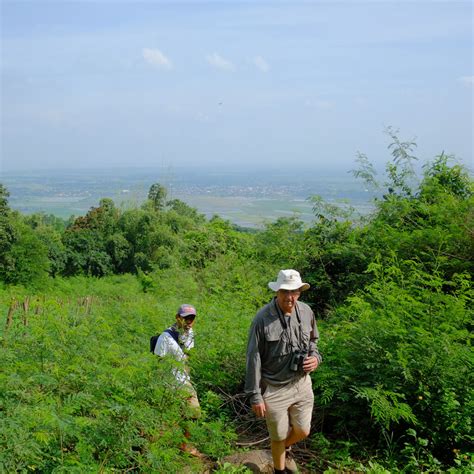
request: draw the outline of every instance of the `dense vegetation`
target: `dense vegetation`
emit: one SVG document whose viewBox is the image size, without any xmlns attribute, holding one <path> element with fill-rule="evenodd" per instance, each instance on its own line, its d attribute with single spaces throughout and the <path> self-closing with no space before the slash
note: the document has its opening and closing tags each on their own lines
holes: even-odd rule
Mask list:
<svg viewBox="0 0 474 474">
<path fill-rule="evenodd" d="M 103 199 L 84 216 L 67 221 L 40 214 L 24 216 L 8 208 L 8 191 L 0 184 L 0 304 L 2 313 L 0 348 L 0 471 L 81 472 L 179 472 L 191 462 L 192 472 L 200 472 L 203 466 L 179 452 L 185 426 L 199 449 L 215 461 L 235 449 L 236 425 L 224 397 L 242 392 L 247 329 L 256 310 L 272 296 L 265 286 L 280 268 L 297 268 L 313 287 L 303 298 L 314 308 L 319 321 L 324 362 L 312 378 L 317 401 L 313 433 L 308 443 L 311 471 L 352 470 L 375 472 L 472 471 L 474 464 L 471 450 L 473 401 L 472 353 L 473 189 L 469 173 L 443 153 L 425 166 L 419 180 L 413 170 L 413 143 L 401 141 L 392 133 L 392 158 L 387 165 L 385 183 L 378 183 L 372 166 L 364 155 L 359 155 L 356 176 L 385 191 L 372 215 L 362 218 L 313 197 L 315 222 L 306 228 L 297 217 L 279 219 L 261 231 L 247 232 L 216 216 L 209 220 L 180 200 L 167 201 L 166 189 L 157 183 L 151 187 L 147 202 L 140 208 L 122 211 L 109 199 Z M 199 421 L 183 421 L 183 402 L 170 388 L 169 369 L 148 353 L 148 336 L 170 324 L 176 307 L 185 300 L 198 307 L 196 352 L 190 363 L 205 414 Z M 218 472 L 238 472 L 222 464 Z"/>
</svg>

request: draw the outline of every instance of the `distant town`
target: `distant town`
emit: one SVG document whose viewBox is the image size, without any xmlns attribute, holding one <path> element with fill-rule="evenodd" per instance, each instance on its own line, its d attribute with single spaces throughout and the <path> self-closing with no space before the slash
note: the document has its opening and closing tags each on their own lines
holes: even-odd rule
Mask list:
<svg viewBox="0 0 474 474">
<path fill-rule="evenodd" d="M 10 192 L 10 207 L 24 213 L 41 212 L 67 218 L 84 214 L 92 207 L 97 206 L 101 198 L 112 198 L 117 206 L 125 209 L 141 205 L 146 198 L 150 185 L 158 181 L 168 189 L 168 199 L 179 198 L 209 217 L 216 214 L 241 226 L 259 227 L 280 217 L 294 215 L 309 223 L 313 218 L 312 206 L 308 198 L 317 194 L 327 201 L 333 203 L 344 200 L 362 214 L 369 212 L 375 195 L 364 188 L 364 184 L 349 175 L 333 176 L 292 176 L 290 181 L 284 174 L 254 173 L 249 176 L 236 172 L 207 173 L 202 170 L 198 173 L 156 170 L 137 170 L 93 171 L 59 171 L 54 172 L 20 173 L 9 173 L 2 176 L 1 181 Z"/>
</svg>

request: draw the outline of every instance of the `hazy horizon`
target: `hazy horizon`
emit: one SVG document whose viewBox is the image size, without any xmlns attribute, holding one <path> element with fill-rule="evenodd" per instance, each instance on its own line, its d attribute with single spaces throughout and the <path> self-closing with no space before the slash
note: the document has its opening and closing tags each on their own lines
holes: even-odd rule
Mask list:
<svg viewBox="0 0 474 474">
<path fill-rule="evenodd" d="M 313 221 L 312 203 L 307 198 L 317 195 L 332 203 L 350 204 L 359 212 L 365 214 L 373 208 L 372 200 L 377 194 L 365 188 L 363 182 L 348 174 L 330 177 L 312 173 L 288 175 L 280 170 L 275 173 L 266 171 L 254 172 L 250 175 L 243 171 L 211 172 L 202 167 L 199 172 L 190 172 L 184 169 L 166 170 L 146 170 L 134 168 L 120 172 L 103 171 L 99 173 L 75 171 L 65 172 L 58 170 L 47 172 L 6 174 L 2 182 L 10 192 L 9 201 L 11 208 L 25 214 L 41 213 L 52 214 L 66 219 L 72 216 L 85 215 L 90 209 L 99 205 L 101 198 L 112 198 L 117 207 L 123 210 L 137 208 L 145 202 L 149 188 L 154 182 L 159 182 L 167 188 L 169 200 L 177 198 L 187 203 L 209 218 L 218 215 L 244 227 L 262 227 L 265 223 L 281 217 L 297 216 L 305 222 Z"/>
<path fill-rule="evenodd" d="M 78 175 L 106 174 L 110 175 L 117 174 L 122 175 L 130 172 L 146 174 L 151 172 L 161 174 L 177 173 L 182 174 L 191 173 L 195 176 L 199 175 L 228 174 L 245 175 L 257 173 L 261 176 L 267 173 L 273 176 L 280 175 L 287 176 L 291 180 L 303 179 L 310 173 L 316 173 L 322 177 L 340 177 L 350 174 L 353 169 L 358 166 L 354 158 L 353 164 L 348 164 L 348 168 L 332 168 L 329 164 L 307 163 L 301 164 L 300 168 L 294 168 L 290 171 L 280 164 L 261 164 L 257 163 L 233 164 L 176 164 L 137 166 L 130 165 L 96 166 L 75 166 L 65 167 L 57 166 L 49 168 L 36 167 L 32 166 L 27 169 L 9 169 L 3 170 L 3 176 L 28 176 L 52 174 L 63 175 L 68 173 Z M 377 171 L 382 172 L 384 167 L 379 163 Z M 292 167 L 297 166 L 294 162 L 289 162 Z M 391 156 L 386 156 L 388 162 Z"/>
<path fill-rule="evenodd" d="M 365 153 L 378 167 L 389 159 L 387 125 L 400 130 L 400 139 L 417 141 L 415 155 L 425 162 L 444 151 L 473 168 L 473 21 L 473 3 L 469 1 L 298 1 L 294 2 L 260 1 L 170 2 L 151 0 L 140 2 L 104 0 L 89 1 L 7 0 L 1 1 L 1 140 L 0 173 L 55 169 L 88 169 L 163 166 L 193 166 L 270 169 L 304 167 L 333 172 L 352 170 L 357 152 Z"/>
</svg>

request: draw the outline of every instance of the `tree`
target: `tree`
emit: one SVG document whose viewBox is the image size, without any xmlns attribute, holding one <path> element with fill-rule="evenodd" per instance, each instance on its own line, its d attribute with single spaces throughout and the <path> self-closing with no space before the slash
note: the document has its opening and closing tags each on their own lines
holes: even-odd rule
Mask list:
<svg viewBox="0 0 474 474">
<path fill-rule="evenodd" d="M 0 216 L 5 215 L 9 212 L 8 199 L 9 195 L 10 195 L 7 189 L 4 185 L 0 183 Z"/>
<path fill-rule="evenodd" d="M 159 183 L 154 183 L 150 188 L 148 194 L 148 199 L 152 204 L 153 209 L 156 211 L 162 211 L 165 207 L 166 202 L 167 192 L 166 188 Z"/>
<path fill-rule="evenodd" d="M 402 141 L 399 137 L 399 130 L 395 130 L 391 127 L 387 127 L 386 132 L 390 137 L 392 141 L 388 147 L 392 155 L 392 162 L 388 162 L 386 168 L 387 174 L 389 179 L 387 183 L 387 187 L 390 195 L 405 196 L 410 196 L 412 192 L 413 181 L 416 176 L 413 166 L 413 161 L 418 159 L 412 154 L 413 150 L 417 145 L 413 140 L 409 141 Z"/>
<path fill-rule="evenodd" d="M 70 228 L 71 230 L 80 229 L 90 229 L 98 232 L 103 239 L 113 234 L 119 218 L 119 213 L 112 199 L 108 198 L 102 198 L 99 203 L 99 207 L 91 207 L 91 208 L 84 217 L 77 217 Z"/>
<path fill-rule="evenodd" d="M 427 163 L 424 167 L 424 179 L 420 186 L 420 198 L 430 202 L 435 202 L 441 192 L 461 199 L 467 199 L 473 195 L 473 184 L 466 169 L 457 163 L 449 167 L 449 162 L 454 161 L 454 157 L 446 154 L 443 152 L 432 162 Z"/>
<path fill-rule="evenodd" d="M 65 268 L 66 260 L 66 250 L 61 238 L 62 234 L 50 226 L 41 226 L 34 230 L 40 241 L 44 244 L 47 249 L 47 253 L 49 261 L 49 274 L 54 277 L 62 274 Z"/>
<path fill-rule="evenodd" d="M 27 286 L 40 284 L 47 277 L 50 264 L 48 257 L 48 249 L 31 228 L 24 223 L 21 216 L 12 213 L 8 221 L 8 225 L 12 232 L 11 237 L 6 250 L 4 249 L 1 255 L 0 262 L 0 279 L 9 284 L 19 284 Z"/>
<path fill-rule="evenodd" d="M 42 280 L 46 278 L 49 267 L 49 262 L 47 254 L 47 248 L 41 241 L 33 230 L 25 223 L 25 219 L 17 213 L 11 211 L 8 205 L 9 191 L 0 183 L 0 280 L 10 284 L 20 284 L 24 285 L 39 284 Z"/>
<path fill-rule="evenodd" d="M 147 208 L 135 209 L 125 211 L 120 218 L 118 224 L 118 230 L 124 237 L 128 243 L 129 247 L 129 255 L 130 257 L 124 270 L 130 272 L 135 272 L 139 269 L 148 270 L 151 266 L 151 248 L 150 235 L 156 222 L 157 214 L 148 207 Z"/>
<path fill-rule="evenodd" d="M 283 217 L 279 218 L 274 222 L 266 224 L 264 231 L 257 234 L 255 238 L 258 257 L 265 261 L 271 262 L 277 266 L 292 267 L 299 267 L 302 260 L 302 254 L 304 250 L 303 243 L 304 236 L 303 227 L 303 222 L 296 216 L 291 217 Z"/>
<path fill-rule="evenodd" d="M 205 215 L 198 213 L 197 209 L 188 205 L 188 204 L 179 199 L 174 199 L 167 202 L 167 206 L 170 211 L 174 211 L 179 215 L 191 219 L 194 223 L 201 224 L 205 223 Z"/>
<path fill-rule="evenodd" d="M 305 231 L 302 247 L 304 256 L 301 260 L 300 269 L 311 286 L 306 296 L 313 302 L 313 307 L 321 316 L 340 304 L 352 293 L 368 282 L 370 278 L 365 271 L 372 258 L 370 250 L 366 248 L 364 241 L 365 228 L 353 226 L 350 221 L 341 221 L 323 218 L 309 229 Z"/>
<path fill-rule="evenodd" d="M 126 272 L 130 270 L 131 246 L 127 240 L 122 233 L 116 233 L 107 239 L 106 245 L 106 249 L 108 254 L 111 258 L 114 268 L 114 273 L 121 273 Z"/>
<path fill-rule="evenodd" d="M 9 191 L 0 183 L 0 274 L 5 277 L 5 273 L 10 265 L 8 256 L 12 245 L 16 237 L 16 232 L 12 223 L 11 212 L 8 203 Z"/>
<path fill-rule="evenodd" d="M 63 242 L 66 249 L 66 263 L 64 273 L 68 275 L 84 274 L 94 276 L 103 276 L 112 273 L 113 267 L 111 258 L 106 251 L 104 240 L 98 231 L 85 228 L 74 228 L 67 230 L 63 236 Z"/>
</svg>

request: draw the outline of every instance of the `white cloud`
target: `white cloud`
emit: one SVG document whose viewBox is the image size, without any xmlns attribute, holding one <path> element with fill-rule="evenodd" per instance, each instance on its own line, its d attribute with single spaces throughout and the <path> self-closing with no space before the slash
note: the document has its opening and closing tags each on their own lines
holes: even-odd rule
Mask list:
<svg viewBox="0 0 474 474">
<path fill-rule="evenodd" d="M 459 81 L 467 85 L 471 85 L 474 84 L 474 76 L 463 76 L 459 78 Z"/>
<path fill-rule="evenodd" d="M 207 62 L 212 66 L 218 69 L 230 71 L 236 70 L 234 64 L 230 61 L 222 57 L 218 54 L 216 53 L 212 53 L 214 54 L 207 55 L 206 58 Z"/>
<path fill-rule="evenodd" d="M 143 48 L 142 53 L 143 57 L 145 61 L 154 66 L 165 69 L 172 69 L 173 66 L 171 62 L 161 51 L 157 49 Z"/>
<path fill-rule="evenodd" d="M 270 68 L 270 67 L 266 60 L 260 56 L 256 56 L 253 60 L 254 65 L 262 72 L 268 72 Z"/>
</svg>

